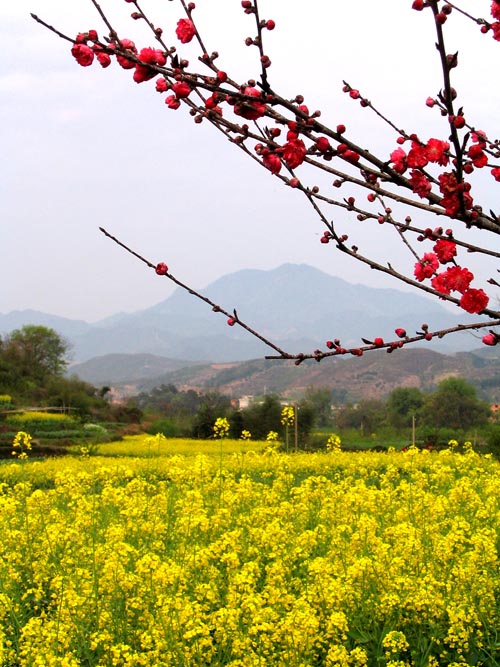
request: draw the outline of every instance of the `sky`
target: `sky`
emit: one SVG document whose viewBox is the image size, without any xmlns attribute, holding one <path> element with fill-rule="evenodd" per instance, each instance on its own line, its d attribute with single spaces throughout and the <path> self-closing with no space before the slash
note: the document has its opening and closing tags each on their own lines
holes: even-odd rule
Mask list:
<svg viewBox="0 0 500 667">
<path fill-rule="evenodd" d="M 269 270 L 287 262 L 309 264 L 346 280 L 377 286 L 402 287 L 337 253 L 332 245 L 319 244 L 323 229 L 304 199 L 243 155 L 206 123 L 196 126 L 186 112 L 168 110 L 151 82 L 138 85 L 116 63 L 104 71 L 97 65 L 82 69 L 71 56 L 68 44 L 30 19 L 31 11 L 69 35 L 92 28 L 105 33 L 90 0 L 19 0 L 0 3 L 0 134 L 3 158 L 0 179 L 0 313 L 29 309 L 92 322 L 117 313 L 140 311 L 169 297 L 174 287 L 104 237 L 98 230 L 100 225 L 154 263 L 164 261 L 176 277 L 199 290 L 223 275 L 247 268 Z M 310 109 L 321 109 L 325 124 L 345 123 L 361 145 L 387 156 L 395 147 L 395 135 L 341 92 L 343 78 L 367 96 L 398 125 L 426 137 L 442 135 L 438 114 L 429 112 L 424 100 L 440 88 L 432 23 L 428 14 L 411 11 L 411 0 L 336 2 L 329 0 L 260 0 L 261 16 L 276 20 L 276 29 L 267 34 L 266 50 L 272 61 L 269 75 L 272 86 L 284 95 L 303 94 Z M 458 50 L 460 66 L 454 78 L 467 115 L 473 115 L 477 126 L 492 132 L 500 103 L 497 64 L 500 46 L 457 15 L 450 19 L 450 52 Z M 240 81 L 259 76 L 254 50 L 244 46 L 244 37 L 255 34 L 251 19 L 243 14 L 239 0 L 198 0 L 195 18 L 209 49 L 220 52 L 219 65 Z M 132 5 L 114 0 L 104 0 L 100 3 L 122 32 L 141 47 L 153 44 L 143 25 L 128 19 Z M 172 37 L 181 12 L 178 1 L 145 0 L 142 7 Z M 362 241 L 381 252 L 381 257 L 398 259 L 401 247 L 382 237 L 378 228 L 362 230 Z M 489 1 L 463 0 L 462 7 L 488 15 Z M 478 193 L 493 203 L 498 196 L 493 182 L 478 186 Z M 181 55 L 194 61 L 197 54 L 193 43 L 180 48 Z"/>
</svg>

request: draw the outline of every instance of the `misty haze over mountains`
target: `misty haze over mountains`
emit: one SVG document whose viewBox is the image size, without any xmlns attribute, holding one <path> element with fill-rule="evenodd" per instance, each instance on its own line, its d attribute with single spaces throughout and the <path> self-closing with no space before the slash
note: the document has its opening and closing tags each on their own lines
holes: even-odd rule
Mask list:
<svg viewBox="0 0 500 667">
<path fill-rule="evenodd" d="M 289 353 L 307 352 L 324 347 L 326 339 L 339 338 L 345 348 L 361 344 L 360 337 L 394 339 L 394 327 L 404 327 L 410 335 L 426 321 L 432 330 L 473 321 L 468 313 L 448 311 L 438 302 L 416 294 L 392 289 L 371 288 L 364 285 L 350 283 L 306 265 L 286 264 L 269 271 L 246 269 L 224 276 L 200 291 L 227 311 L 237 309 L 239 318 Z M 128 314 L 120 313 L 93 324 L 28 310 L 0 315 L 0 333 L 5 334 L 26 324 L 36 324 L 53 328 L 71 344 L 71 362 L 82 362 L 100 355 L 123 353 L 130 354 L 147 353 L 190 362 L 228 362 L 261 358 L 270 353 L 269 348 L 238 326 L 227 327 L 226 317 L 212 312 L 209 306 L 179 288 L 170 297 L 148 309 Z M 426 344 L 429 349 L 449 354 L 461 350 L 470 350 L 481 346 L 479 336 L 465 332 Z"/>
</svg>

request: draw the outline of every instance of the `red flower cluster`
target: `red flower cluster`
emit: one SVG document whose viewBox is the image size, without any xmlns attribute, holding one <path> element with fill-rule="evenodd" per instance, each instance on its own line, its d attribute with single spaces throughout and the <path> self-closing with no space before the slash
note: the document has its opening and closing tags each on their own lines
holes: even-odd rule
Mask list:
<svg viewBox="0 0 500 667">
<path fill-rule="evenodd" d="M 449 161 L 449 156 L 448 152 L 450 148 L 449 143 L 432 137 L 426 144 L 422 144 L 419 140 L 413 139 L 411 148 L 407 155 L 401 147 L 391 153 L 390 157 L 394 170 L 398 173 L 403 174 L 407 168 L 416 169 L 423 169 L 429 162 L 438 164 L 445 167 Z"/>
<path fill-rule="evenodd" d="M 191 41 L 196 33 L 195 27 L 192 21 L 188 19 L 180 19 L 177 24 L 176 30 L 176 34 L 178 38 L 183 44 L 188 43 Z"/>
<path fill-rule="evenodd" d="M 457 291 L 461 293 L 465 293 L 474 277 L 474 275 L 466 268 L 454 266 L 439 274 L 434 277 L 431 282 L 433 288 L 439 292 L 445 294 L 450 294 L 451 291 Z"/>
<path fill-rule="evenodd" d="M 141 49 L 141 50 L 138 56 L 141 61 L 146 64 L 142 65 L 136 64 L 133 78 L 136 83 L 139 83 L 147 81 L 155 77 L 157 72 L 147 65 L 153 65 L 164 66 L 166 63 L 166 57 L 163 51 L 149 47 Z"/>
<path fill-rule="evenodd" d="M 446 214 L 452 217 L 456 216 L 460 211 L 461 207 L 462 200 L 466 211 L 472 207 L 473 201 L 469 193 L 470 186 L 467 182 L 458 183 L 455 172 L 446 172 L 438 176 L 440 187 L 440 191 L 443 196 L 440 202 L 445 209 Z"/>
</svg>

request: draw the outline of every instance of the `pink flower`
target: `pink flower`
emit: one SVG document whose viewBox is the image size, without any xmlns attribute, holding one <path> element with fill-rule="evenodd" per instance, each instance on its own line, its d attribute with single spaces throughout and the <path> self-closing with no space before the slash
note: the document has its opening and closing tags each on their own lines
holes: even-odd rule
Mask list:
<svg viewBox="0 0 500 667">
<path fill-rule="evenodd" d="M 469 313 L 481 313 L 486 307 L 488 305 L 489 299 L 485 292 L 481 289 L 467 289 L 463 294 L 460 300 L 460 306 Z"/>
<path fill-rule="evenodd" d="M 192 21 L 188 19 L 180 19 L 177 24 L 176 30 L 176 34 L 179 40 L 184 44 L 190 42 L 196 34 L 196 30 L 194 25 Z"/>
<path fill-rule="evenodd" d="M 83 43 L 77 43 L 72 46 L 71 52 L 73 56 L 79 65 L 86 67 L 91 65 L 94 59 L 94 51 L 90 47 Z"/>
</svg>

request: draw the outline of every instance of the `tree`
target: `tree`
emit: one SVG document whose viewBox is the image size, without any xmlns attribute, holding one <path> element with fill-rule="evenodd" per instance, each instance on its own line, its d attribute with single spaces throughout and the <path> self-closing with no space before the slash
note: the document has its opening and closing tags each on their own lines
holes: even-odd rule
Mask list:
<svg viewBox="0 0 500 667">
<path fill-rule="evenodd" d="M 231 408 L 230 399 L 226 396 L 214 391 L 203 395 L 200 406 L 194 417 L 192 431 L 193 437 L 205 439 L 213 437 L 213 426 L 217 418 L 222 417 L 226 417 L 229 413 Z"/>
<path fill-rule="evenodd" d="M 66 357 L 69 345 L 57 332 L 50 328 L 34 325 L 28 325 L 13 331 L 6 337 L 1 349 L 1 355 L 5 363 L 13 369 L 17 377 L 26 382 L 30 382 L 39 386 L 45 383 L 50 377 L 62 375 L 67 365 Z"/>
<path fill-rule="evenodd" d="M 421 420 L 425 425 L 437 428 L 443 428 L 447 427 L 455 429 L 466 430 L 486 423 L 491 415 L 489 405 L 484 401 L 478 399 L 475 388 L 462 378 L 450 377 L 439 383 L 437 390 L 426 396 L 421 412 Z"/>
<path fill-rule="evenodd" d="M 396 428 L 402 428 L 411 426 L 413 417 L 417 415 L 424 402 L 424 397 L 419 389 L 414 387 L 400 387 L 393 390 L 389 396 L 387 402 L 387 409 L 389 422 Z"/>
<path fill-rule="evenodd" d="M 359 357 L 367 350 L 385 349 L 388 353 L 414 342 L 431 339 L 466 329 L 489 329 L 482 339 L 486 345 L 496 345 L 500 339 L 494 328 L 500 324 L 500 312 L 491 299 L 498 284 L 495 271 L 500 255 L 495 241 L 500 233 L 500 219 L 489 204 L 477 198 L 484 195 L 484 184 L 500 182 L 500 141 L 475 123 L 473 104 L 468 105 L 460 98 L 455 70 L 461 65 L 455 43 L 448 47 L 449 28 L 461 21 L 480 30 L 484 39 L 500 40 L 500 1 L 474 3 L 472 12 L 483 11 L 486 18 L 464 11 L 465 0 L 459 4 L 433 0 L 407 0 L 409 21 L 429 21 L 429 48 L 436 50 L 436 70 L 441 80 L 438 91 L 429 90 L 426 105 L 440 129 L 428 137 L 412 118 L 410 127 L 404 130 L 402 119 L 391 119 L 381 104 L 375 104 L 355 85 L 344 81 L 342 90 L 351 100 L 371 113 L 392 136 L 385 149 L 370 150 L 357 138 L 356 131 L 337 120 L 324 122 L 319 111 L 311 111 L 300 94 L 279 93 L 274 86 L 267 41 L 276 22 L 262 17 L 259 0 L 242 0 L 242 10 L 254 23 L 254 35 L 246 39 L 247 46 L 255 51 L 258 75 L 244 81 L 217 65 L 218 53 L 208 53 L 202 37 L 203 14 L 198 22 L 194 4 L 180 0 L 184 17 L 176 15 L 175 45 L 166 37 L 174 31 L 164 30 L 132 0 L 132 18 L 150 29 L 157 46 L 137 47 L 133 41 L 121 35 L 96 0 L 89 0 L 97 9 L 108 33 L 101 37 L 94 29 L 69 37 L 35 16 L 36 20 L 70 43 L 72 56 L 85 68 L 97 62 L 106 69 L 115 59 L 123 69 L 130 69 L 136 84 L 152 80 L 170 110 L 186 110 L 197 124 L 209 124 L 284 185 L 305 198 L 322 225 L 321 243 L 352 259 L 475 316 L 474 321 L 438 330 L 424 323 L 411 335 L 395 321 L 395 337 L 392 341 L 360 339 L 363 344 L 349 348 L 333 337 L 323 348 L 306 353 L 289 353 L 244 322 L 237 313 L 219 306 L 174 277 L 164 262 L 152 263 L 104 230 L 106 234 L 157 273 L 189 291 L 227 318 L 228 326 L 238 325 L 262 340 L 275 352 L 270 358 L 295 359 L 297 365 L 307 358 L 317 359 L 349 353 Z M 489 278 L 481 280 L 468 268 L 470 253 L 478 255 Z M 182 52 L 191 41 L 199 46 L 199 64 L 191 65 Z M 388 239 L 392 235 L 400 241 L 400 252 L 388 257 Z M 368 243 L 365 230 L 370 226 L 376 229 L 379 243 Z M 412 77 L 407 75 L 408 91 L 411 95 Z M 364 47 L 353 40 L 353 49 Z"/>
<path fill-rule="evenodd" d="M 346 405 L 340 408 L 336 415 L 336 426 L 341 429 L 352 428 L 359 429 L 363 435 L 369 435 L 375 432 L 385 424 L 387 414 L 386 405 L 383 401 L 375 399 L 366 399 L 355 405 Z"/>
<path fill-rule="evenodd" d="M 332 421 L 332 391 L 327 387 L 315 387 L 311 386 L 306 389 L 305 396 L 305 401 L 310 404 L 311 407 L 314 414 L 316 426 L 325 427 L 331 425 Z"/>
</svg>

